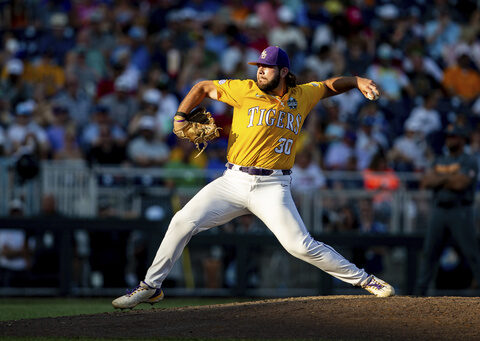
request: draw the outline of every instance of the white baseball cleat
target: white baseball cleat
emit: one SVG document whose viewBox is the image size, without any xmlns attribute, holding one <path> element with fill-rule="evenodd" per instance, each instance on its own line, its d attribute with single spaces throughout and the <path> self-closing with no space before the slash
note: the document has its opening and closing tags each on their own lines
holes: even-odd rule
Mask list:
<svg viewBox="0 0 480 341">
<path fill-rule="evenodd" d="M 387 297 L 395 295 L 395 291 L 393 287 L 393 286 L 382 280 L 373 275 L 371 275 L 365 280 L 365 284 L 362 285 L 362 288 L 373 294 L 378 297 Z"/>
<path fill-rule="evenodd" d="M 142 280 L 139 285 L 132 289 L 127 291 L 127 294 L 117 298 L 111 302 L 114 308 L 123 309 L 133 308 L 134 307 L 141 303 L 148 303 L 152 304 L 156 303 L 160 301 L 164 298 L 164 292 L 159 288 L 153 288 L 148 285 Z"/>
</svg>

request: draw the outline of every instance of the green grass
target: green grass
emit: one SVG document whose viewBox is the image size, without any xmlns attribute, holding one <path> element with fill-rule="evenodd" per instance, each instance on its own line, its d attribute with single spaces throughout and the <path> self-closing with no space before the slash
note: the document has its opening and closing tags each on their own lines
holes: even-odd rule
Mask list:
<svg viewBox="0 0 480 341">
<path fill-rule="evenodd" d="M 92 314 L 110 312 L 115 311 L 111 304 L 111 298 L 0 298 L 0 321 L 24 319 L 47 317 L 70 316 L 84 314 Z M 154 305 L 155 308 L 167 308 L 189 306 L 193 306 L 250 301 L 247 299 L 225 298 L 168 298 Z M 147 304 L 142 304 L 134 309 L 152 309 L 151 305 Z"/>
</svg>

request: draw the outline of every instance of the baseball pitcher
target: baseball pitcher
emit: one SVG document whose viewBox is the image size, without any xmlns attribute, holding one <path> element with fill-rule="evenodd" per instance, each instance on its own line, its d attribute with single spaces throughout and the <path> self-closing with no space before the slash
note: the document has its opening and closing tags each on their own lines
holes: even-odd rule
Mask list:
<svg viewBox="0 0 480 341">
<path fill-rule="evenodd" d="M 377 87 L 372 80 L 358 77 L 338 77 L 323 81 L 297 85 L 295 77 L 290 71 L 289 59 L 285 51 L 278 47 L 270 46 L 263 51 L 257 60 L 248 64 L 257 65 L 257 80 L 228 80 L 202 81 L 193 87 L 180 104 L 174 119 L 174 131 L 178 137 L 188 139 L 199 146 L 219 135 L 212 116 L 202 110 L 194 110 L 206 97 L 227 103 L 234 108 L 232 124 L 229 137 L 226 168 L 224 175 L 205 186 L 174 216 L 152 264 L 148 270 L 145 278 L 137 287 L 112 302 L 115 308 L 132 308 L 142 302 L 155 303 L 163 298 L 162 283 L 192 236 L 200 232 L 226 223 L 236 217 L 251 213 L 260 218 L 289 253 L 315 266 L 340 280 L 365 289 L 376 296 L 385 297 L 394 295 L 394 288 L 384 281 L 356 267 L 328 245 L 313 239 L 307 230 L 296 208 L 290 192 L 291 172 L 295 157 L 295 145 L 303 124 L 309 112 L 320 100 L 356 88 L 371 100 L 377 99 L 379 94 Z"/>
</svg>

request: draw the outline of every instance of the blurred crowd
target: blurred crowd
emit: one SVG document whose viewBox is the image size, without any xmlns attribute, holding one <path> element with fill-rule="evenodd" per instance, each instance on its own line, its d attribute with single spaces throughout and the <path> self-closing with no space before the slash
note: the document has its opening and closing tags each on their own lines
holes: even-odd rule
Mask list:
<svg viewBox="0 0 480 341">
<path fill-rule="evenodd" d="M 377 83 L 383 93 L 379 101 L 368 101 L 356 90 L 320 102 L 309 115 L 296 147 L 299 152 L 293 174 L 294 188 L 298 191 L 325 188 L 363 188 L 374 191 L 372 200 L 360 200 L 354 205 L 325 201 L 327 229 L 357 229 L 368 232 L 383 232 L 388 229 L 391 193 L 401 186 L 397 172 L 423 172 L 435 156 L 444 152 L 444 130 L 450 124 L 466 128 L 469 133 L 467 152 L 480 159 L 480 6 L 475 0 L 408 0 L 404 1 L 360 0 L 262 0 L 153 0 L 133 1 L 91 0 L 0 0 L 0 156 L 10 156 L 22 161 L 17 168 L 25 179 L 34 176 L 36 162 L 46 159 L 105 165 L 223 170 L 232 109 L 220 102 L 206 102 L 223 134 L 199 156 L 191 143 L 179 140 L 172 134 L 172 119 L 180 101 L 194 84 L 204 79 L 255 78 L 256 67 L 247 65 L 248 61 L 255 60 L 264 48 L 270 45 L 280 46 L 289 53 L 293 72 L 300 83 L 343 75 L 369 77 Z M 362 171 L 362 180 L 329 181 L 322 172 L 331 171 Z M 247 221 L 237 230 L 251 231 L 255 222 Z M 178 185 L 200 185 L 195 179 L 183 179 Z M 379 267 L 375 251 L 369 264 Z"/>
<path fill-rule="evenodd" d="M 181 99 L 195 83 L 204 79 L 255 78 L 256 67 L 246 65 L 268 45 L 278 45 L 289 53 L 293 71 L 301 83 L 341 75 L 357 75 L 372 78 L 382 90 L 381 98 L 374 102 L 366 100 L 357 90 L 321 102 L 311 113 L 297 148 L 312 154 L 310 162 L 324 170 L 364 170 L 370 168 L 375 157 L 384 157 L 388 169 L 405 172 L 423 171 L 434 155 L 443 152 L 443 128 L 452 122 L 470 130 L 469 152 L 480 157 L 480 34 L 480 12 L 476 1 L 463 0 L 409 1 L 324 1 L 302 0 L 240 1 L 186 0 L 114 1 L 28 0 L 0 2 L 0 143 L 2 155 L 34 155 L 40 159 L 83 160 L 91 164 L 210 168 L 221 168 L 232 109 L 218 102 L 207 103 L 218 123 L 225 128 L 221 139 L 198 158 L 192 146 L 177 140 L 171 133 L 171 120 Z"/>
</svg>

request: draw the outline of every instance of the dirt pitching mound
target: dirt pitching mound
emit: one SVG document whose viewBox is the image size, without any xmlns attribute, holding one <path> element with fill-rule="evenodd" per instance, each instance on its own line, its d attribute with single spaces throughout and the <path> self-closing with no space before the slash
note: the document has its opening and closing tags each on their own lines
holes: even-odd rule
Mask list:
<svg viewBox="0 0 480 341">
<path fill-rule="evenodd" d="M 47 318 L 0 322 L 0 336 L 36 336 L 70 338 L 74 337 L 119 338 L 208 338 L 225 339 L 230 338 L 297 339 L 416 340 L 480 340 L 480 298 L 462 297 L 439 297 L 425 298 L 407 297 L 377 298 L 370 296 L 329 296 L 325 297 L 307 297 L 266 300 L 243 303 L 167 309 L 149 309 L 55 318 Z"/>
</svg>

